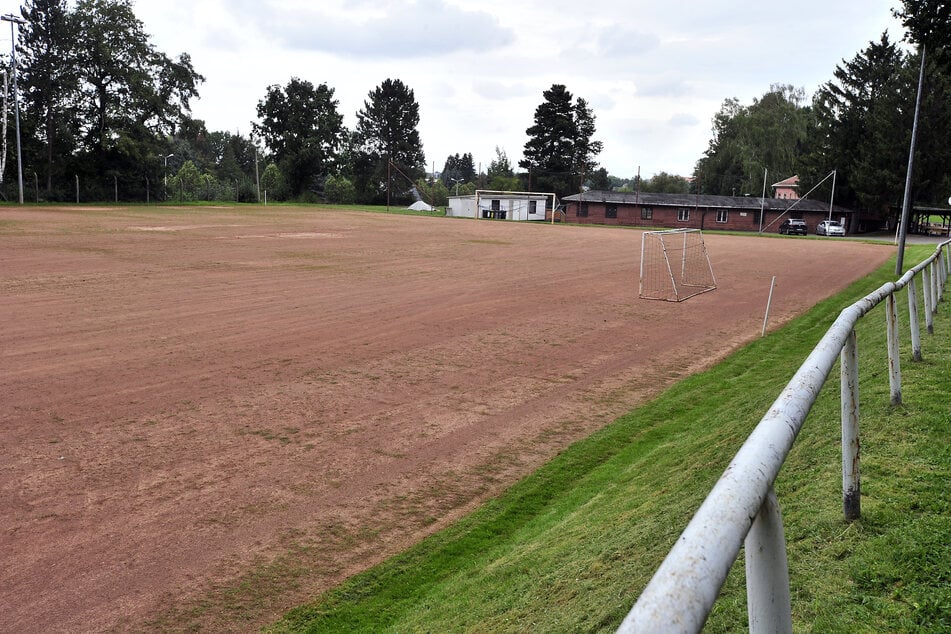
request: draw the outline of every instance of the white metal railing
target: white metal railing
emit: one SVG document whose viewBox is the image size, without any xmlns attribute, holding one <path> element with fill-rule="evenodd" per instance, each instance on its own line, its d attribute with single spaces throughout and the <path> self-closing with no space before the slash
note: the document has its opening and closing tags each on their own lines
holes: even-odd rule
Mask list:
<svg viewBox="0 0 951 634">
<path fill-rule="evenodd" d="M 934 254 L 893 282 L 888 283 L 843 310 L 748 437 L 662 563 L 617 631 L 623 633 L 700 631 L 744 542 L 750 632 L 792 632 L 788 568 L 781 515 L 772 485 L 838 356 L 840 361 L 841 382 L 843 510 L 847 520 L 860 516 L 858 361 L 854 328 L 859 319 L 880 303 L 885 302 L 891 403 L 901 403 L 901 383 L 896 292 L 907 287 L 913 359 L 921 360 L 921 343 L 918 320 L 916 278 L 921 277 L 927 331 L 933 334 L 933 318 L 951 270 L 951 239 L 938 245 Z"/>
</svg>

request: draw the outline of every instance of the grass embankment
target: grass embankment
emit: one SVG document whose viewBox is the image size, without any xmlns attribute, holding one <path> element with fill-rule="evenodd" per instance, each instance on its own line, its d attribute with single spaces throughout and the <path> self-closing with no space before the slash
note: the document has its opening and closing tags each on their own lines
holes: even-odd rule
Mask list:
<svg viewBox="0 0 951 634">
<path fill-rule="evenodd" d="M 746 436 L 843 307 L 895 276 L 893 263 L 780 330 L 744 348 L 713 369 L 683 381 L 590 438 L 577 443 L 500 497 L 450 528 L 289 613 L 272 631 L 458 632 L 463 631 L 610 631 L 615 629 Z M 879 306 L 858 327 L 860 366 L 863 517 L 852 524 L 842 520 L 838 370 L 833 371 L 776 483 L 788 543 L 795 629 L 800 632 L 945 630 L 951 626 L 951 515 L 949 429 L 951 421 L 951 307 L 941 306 L 934 337 L 924 335 L 924 362 L 911 364 L 906 316 L 902 316 L 904 405 L 889 407 L 884 312 Z M 707 632 L 733 631 L 747 627 L 742 553 L 707 624 Z M 914 247 L 905 257 L 916 263 L 931 252 L 931 247 Z M 904 293 L 899 304 L 907 312 Z"/>
</svg>

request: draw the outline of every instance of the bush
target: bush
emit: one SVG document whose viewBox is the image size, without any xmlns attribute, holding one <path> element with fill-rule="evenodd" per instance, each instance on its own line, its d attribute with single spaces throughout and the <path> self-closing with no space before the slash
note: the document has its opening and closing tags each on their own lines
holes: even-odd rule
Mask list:
<svg viewBox="0 0 951 634">
<path fill-rule="evenodd" d="M 339 204 L 354 204 L 356 197 L 356 193 L 354 185 L 350 180 L 343 176 L 329 176 L 324 185 L 324 192 L 328 202 Z"/>
</svg>

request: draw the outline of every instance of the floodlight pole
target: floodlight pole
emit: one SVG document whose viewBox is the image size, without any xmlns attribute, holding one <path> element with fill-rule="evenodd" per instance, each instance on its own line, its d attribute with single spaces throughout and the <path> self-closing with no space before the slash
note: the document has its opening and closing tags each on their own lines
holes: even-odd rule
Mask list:
<svg viewBox="0 0 951 634">
<path fill-rule="evenodd" d="M 896 275 L 902 275 L 903 259 L 909 218 L 914 157 L 919 117 L 922 95 L 926 48 L 922 43 L 921 50 L 921 61 L 915 110 L 907 168 L 902 210 L 899 222 L 898 245 L 898 250 L 896 258 Z"/>
<path fill-rule="evenodd" d="M 14 34 L 14 24 L 26 24 L 25 20 L 12 14 L 0 16 L 0 20 L 10 22 L 11 30 L 11 65 L 13 80 L 13 85 L 15 108 L 15 118 L 17 145 L 18 185 L 19 204 L 24 205 L 22 160 L 20 131 L 19 104 L 17 83 L 16 60 L 15 50 L 16 42 Z"/>
</svg>

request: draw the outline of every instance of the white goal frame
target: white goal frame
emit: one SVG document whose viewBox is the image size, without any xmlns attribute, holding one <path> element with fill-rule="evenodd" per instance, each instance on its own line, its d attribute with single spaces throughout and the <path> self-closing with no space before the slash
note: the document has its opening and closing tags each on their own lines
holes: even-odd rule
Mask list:
<svg viewBox="0 0 951 634">
<path fill-rule="evenodd" d="M 698 229 L 673 229 L 658 231 L 645 231 L 642 235 L 639 287 L 639 298 L 680 302 L 699 294 L 715 290 L 717 286 L 712 266 L 704 243 L 702 231 Z"/>
</svg>

